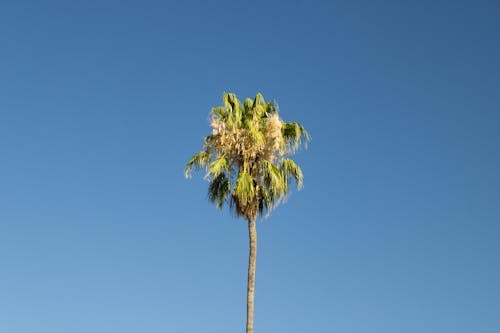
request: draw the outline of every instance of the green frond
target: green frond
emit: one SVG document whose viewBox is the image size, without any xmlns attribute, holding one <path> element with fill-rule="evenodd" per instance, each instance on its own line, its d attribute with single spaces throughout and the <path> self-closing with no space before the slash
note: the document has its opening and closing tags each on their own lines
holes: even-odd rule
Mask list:
<svg viewBox="0 0 500 333">
<path fill-rule="evenodd" d="M 196 170 L 200 169 L 207 166 L 210 162 L 210 154 L 206 151 L 201 151 L 193 156 L 188 162 L 185 168 L 185 177 L 188 178 L 191 176 L 191 171 L 193 168 Z"/>
<path fill-rule="evenodd" d="M 211 109 L 211 115 L 214 116 L 224 122 L 228 119 L 228 117 L 230 110 L 228 107 L 224 106 L 218 106 Z"/>
<path fill-rule="evenodd" d="M 249 98 L 246 98 L 244 104 L 244 108 L 246 112 L 250 111 L 252 109 L 253 105 L 253 100 Z"/>
<path fill-rule="evenodd" d="M 253 119 L 254 119 L 255 115 L 255 109 L 254 100 L 247 98 L 245 101 L 244 106 L 244 110 L 242 119 L 244 123 Z"/>
<path fill-rule="evenodd" d="M 260 215 L 262 216 L 269 212 L 274 208 L 275 204 L 275 199 L 271 196 L 269 192 L 265 187 L 261 186 L 260 185 L 258 189 L 259 201 L 259 205 L 258 210 Z"/>
<path fill-rule="evenodd" d="M 298 149 L 304 140 L 306 144 L 309 140 L 309 135 L 303 126 L 298 123 L 294 122 L 284 123 L 282 129 L 282 133 L 284 140 L 288 143 L 290 147 L 293 151 Z"/>
<path fill-rule="evenodd" d="M 229 114 L 226 120 L 225 120 L 228 124 L 228 125 L 237 127 L 240 125 L 242 117 L 242 110 L 240 101 L 238 99 L 235 94 L 231 93 L 225 93 L 223 99 L 225 107 L 229 110 Z"/>
<path fill-rule="evenodd" d="M 216 177 L 220 174 L 226 172 L 228 172 L 230 167 L 229 164 L 228 160 L 224 157 L 220 157 L 211 163 L 208 169 L 208 175 L 213 176 L 211 177 Z"/>
<path fill-rule="evenodd" d="M 246 119 L 244 125 L 247 130 L 252 143 L 257 147 L 260 147 L 264 145 L 265 138 L 264 134 L 260 129 L 257 124 L 250 119 Z"/>
<path fill-rule="evenodd" d="M 264 117 L 266 112 L 266 105 L 264 104 L 258 104 L 260 105 L 256 105 L 253 109 L 253 115 L 256 119 L 260 119 Z"/>
<path fill-rule="evenodd" d="M 254 99 L 253 103 L 253 107 L 256 107 L 257 105 L 261 105 L 265 104 L 265 100 L 262 94 L 260 92 L 258 93 L 257 93 Z"/>
<path fill-rule="evenodd" d="M 271 162 L 264 160 L 262 163 L 262 168 L 264 184 L 270 196 L 274 199 L 278 199 L 284 196 L 287 192 L 287 179 L 281 169 L 275 165 Z"/>
<path fill-rule="evenodd" d="M 224 93 L 223 98 L 224 105 L 229 108 L 232 106 L 231 103 L 235 96 L 233 93 Z"/>
<path fill-rule="evenodd" d="M 233 194 L 241 204 L 245 205 L 254 199 L 256 194 L 255 188 L 253 180 L 251 176 L 247 171 L 241 170 L 238 175 L 235 186 Z"/>
<path fill-rule="evenodd" d="M 266 112 L 268 115 L 277 114 L 279 109 L 277 103 L 273 101 L 269 102 L 267 102 L 266 107 Z"/>
<path fill-rule="evenodd" d="M 216 203 L 217 209 L 221 209 L 225 200 L 230 193 L 230 181 L 223 172 L 214 177 L 210 182 L 208 190 L 208 198 L 211 202 Z"/>
<path fill-rule="evenodd" d="M 298 188 L 301 189 L 303 186 L 303 176 L 301 168 L 292 160 L 290 159 L 283 159 L 281 163 L 280 168 L 283 172 L 286 178 L 287 179 L 291 177 L 294 178 Z"/>
</svg>

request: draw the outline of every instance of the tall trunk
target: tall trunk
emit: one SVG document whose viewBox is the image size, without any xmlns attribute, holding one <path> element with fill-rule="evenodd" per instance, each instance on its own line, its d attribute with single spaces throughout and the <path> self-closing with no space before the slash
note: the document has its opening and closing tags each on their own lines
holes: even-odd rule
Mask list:
<svg viewBox="0 0 500 333">
<path fill-rule="evenodd" d="M 256 259 L 257 251 L 257 240 L 256 221 L 255 217 L 248 219 L 249 237 L 249 256 L 248 269 L 247 302 L 247 318 L 246 333 L 253 333 L 254 331 L 253 327 L 254 317 L 254 304 L 255 282 Z"/>
</svg>

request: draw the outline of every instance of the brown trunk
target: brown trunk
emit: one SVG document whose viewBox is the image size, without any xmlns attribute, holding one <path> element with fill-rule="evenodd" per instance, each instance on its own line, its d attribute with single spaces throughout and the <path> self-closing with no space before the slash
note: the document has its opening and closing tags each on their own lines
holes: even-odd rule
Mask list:
<svg viewBox="0 0 500 333">
<path fill-rule="evenodd" d="M 256 221 L 255 217 L 248 219 L 249 235 L 249 251 L 248 274 L 247 299 L 247 318 L 246 333 L 253 333 L 254 331 L 253 327 L 254 319 L 254 305 L 255 283 L 256 258 L 257 252 L 257 240 Z"/>
</svg>

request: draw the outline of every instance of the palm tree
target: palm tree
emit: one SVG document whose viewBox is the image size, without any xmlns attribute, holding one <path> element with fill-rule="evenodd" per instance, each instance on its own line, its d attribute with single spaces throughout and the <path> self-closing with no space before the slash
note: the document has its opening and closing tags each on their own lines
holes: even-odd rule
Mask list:
<svg viewBox="0 0 500 333">
<path fill-rule="evenodd" d="M 299 166 L 288 157 L 310 138 L 303 126 L 294 122 L 286 123 L 279 117 L 277 105 L 273 102 L 266 102 L 260 93 L 253 99 L 247 98 L 243 105 L 233 93 L 225 93 L 223 97 L 223 105 L 215 107 L 210 111 L 212 134 L 205 138 L 203 150 L 192 157 L 186 165 L 185 174 L 189 178 L 192 169 L 206 168 L 207 172 L 206 177 L 209 182 L 208 197 L 220 210 L 226 202 L 234 212 L 248 221 L 249 239 L 249 252 L 247 296 L 247 316 L 246 333 L 253 333 L 255 277 L 257 242 L 256 221 L 257 215 L 264 216 L 284 200 L 289 190 L 289 183 L 292 178 L 298 188 L 302 187 L 303 175 Z"/>
</svg>

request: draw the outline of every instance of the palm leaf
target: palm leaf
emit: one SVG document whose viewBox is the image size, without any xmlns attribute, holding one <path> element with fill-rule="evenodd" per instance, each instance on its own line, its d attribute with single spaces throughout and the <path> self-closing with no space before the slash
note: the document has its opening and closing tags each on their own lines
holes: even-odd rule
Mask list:
<svg viewBox="0 0 500 333">
<path fill-rule="evenodd" d="M 294 178 L 298 188 L 301 189 L 303 186 L 303 176 L 301 168 L 292 160 L 290 159 L 283 159 L 281 163 L 280 168 L 283 172 L 285 176 L 287 179 L 290 177 Z"/>
<path fill-rule="evenodd" d="M 188 178 L 191 176 L 191 169 L 193 169 L 197 170 L 202 168 L 208 165 L 210 161 L 210 154 L 206 151 L 202 151 L 196 154 L 190 159 L 185 168 L 185 177 Z"/>
<path fill-rule="evenodd" d="M 255 189 L 254 182 L 251 176 L 247 171 L 241 170 L 238 175 L 233 193 L 233 195 L 236 199 L 235 200 L 239 201 L 243 206 L 247 204 L 255 198 Z"/>
<path fill-rule="evenodd" d="M 223 172 L 214 177 L 210 182 L 208 190 L 208 198 L 210 202 L 216 203 L 218 209 L 221 209 L 225 200 L 230 193 L 230 181 Z"/>
<path fill-rule="evenodd" d="M 287 192 L 287 183 L 286 178 L 282 170 L 272 163 L 266 160 L 262 161 L 262 168 L 264 184 L 269 195 L 274 199 L 279 201 Z"/>
<path fill-rule="evenodd" d="M 288 123 L 283 123 L 282 134 L 285 141 L 289 146 L 289 148 L 293 151 L 297 150 L 301 144 L 303 140 L 307 143 L 310 139 L 309 135 L 303 126 L 298 123 L 294 122 Z"/>
<path fill-rule="evenodd" d="M 216 177 L 220 174 L 224 172 L 228 172 L 229 170 L 229 163 L 227 159 L 223 156 L 217 159 L 211 163 L 208 169 L 208 175 L 213 176 L 211 177 Z"/>
</svg>

